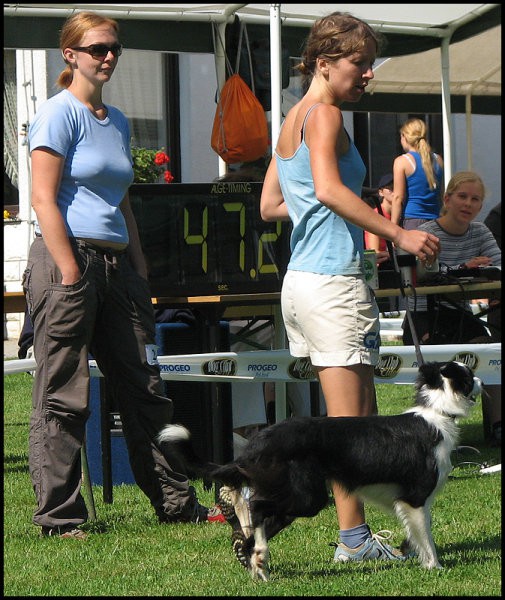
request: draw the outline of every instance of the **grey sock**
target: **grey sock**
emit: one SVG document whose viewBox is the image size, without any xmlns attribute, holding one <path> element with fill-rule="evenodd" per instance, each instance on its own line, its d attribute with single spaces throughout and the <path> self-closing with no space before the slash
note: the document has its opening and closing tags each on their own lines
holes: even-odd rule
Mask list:
<svg viewBox="0 0 505 600">
<path fill-rule="evenodd" d="M 340 536 L 340 542 L 344 544 L 348 547 L 352 549 L 356 548 L 365 542 L 371 535 L 370 529 L 366 523 L 357 526 L 350 529 L 344 530 L 340 530 L 339 534 Z"/>
</svg>

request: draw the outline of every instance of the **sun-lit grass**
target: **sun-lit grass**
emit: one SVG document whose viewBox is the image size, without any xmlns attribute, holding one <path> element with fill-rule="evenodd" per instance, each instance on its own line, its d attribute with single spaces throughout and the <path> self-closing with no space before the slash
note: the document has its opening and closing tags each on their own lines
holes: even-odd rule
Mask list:
<svg viewBox="0 0 505 600">
<path fill-rule="evenodd" d="M 104 504 L 101 487 L 93 487 L 98 521 L 86 524 L 91 536 L 85 541 L 38 538 L 38 528 L 31 524 L 34 502 L 27 466 L 27 441 L 32 378 L 26 374 L 4 376 L 4 596 L 381 596 L 501 596 L 501 475 L 479 475 L 475 466 L 456 468 L 444 490 L 435 503 L 433 513 L 433 533 L 444 571 L 425 571 L 412 560 L 406 564 L 370 563 L 355 565 L 334 564 L 329 543 L 337 539 L 338 531 L 334 508 L 330 505 L 313 519 L 300 519 L 271 541 L 271 580 L 267 583 L 254 583 L 232 555 L 229 541 L 230 527 L 219 524 L 194 525 L 190 524 L 159 525 L 146 498 L 135 485 L 115 486 L 113 504 Z M 469 419 L 462 423 L 462 443 L 480 449 L 481 455 L 470 452 L 458 460 L 500 462 L 500 451 L 486 447 L 482 435 L 482 416 L 478 405 Z M 378 400 L 381 413 L 398 413 L 411 404 L 412 387 L 378 385 Z M 366 510 L 372 530 L 388 529 L 393 532 L 393 543 L 400 543 L 404 535 L 395 519 L 370 507 Z M 205 490 L 196 482 L 199 497 L 204 504 L 212 505 L 215 492 Z"/>
</svg>

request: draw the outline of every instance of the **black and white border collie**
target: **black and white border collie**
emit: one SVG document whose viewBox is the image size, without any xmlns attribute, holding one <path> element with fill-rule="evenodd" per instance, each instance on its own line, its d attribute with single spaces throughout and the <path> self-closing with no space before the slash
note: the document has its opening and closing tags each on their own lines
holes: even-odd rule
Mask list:
<svg viewBox="0 0 505 600">
<path fill-rule="evenodd" d="M 430 509 L 436 495 L 444 485 L 452 468 L 450 455 L 458 443 L 458 429 L 455 419 L 467 415 L 481 389 L 481 382 L 466 365 L 458 362 L 440 363 L 431 362 L 421 365 L 415 387 L 415 406 L 400 415 L 357 417 L 295 417 L 284 420 L 262 430 L 251 439 L 241 455 L 231 463 L 221 466 L 200 461 L 192 450 L 188 431 L 180 425 L 167 425 L 161 432 L 158 438 L 163 451 L 176 453 L 185 463 L 189 477 L 202 477 L 223 483 L 219 501 L 227 519 L 233 528 L 232 543 L 235 554 L 255 579 L 268 579 L 268 540 L 299 517 L 315 517 L 328 503 L 327 481 L 336 481 L 350 492 L 396 515 L 406 530 L 405 547 L 416 553 L 422 566 L 430 569 L 440 567 L 431 531 Z"/>
</svg>

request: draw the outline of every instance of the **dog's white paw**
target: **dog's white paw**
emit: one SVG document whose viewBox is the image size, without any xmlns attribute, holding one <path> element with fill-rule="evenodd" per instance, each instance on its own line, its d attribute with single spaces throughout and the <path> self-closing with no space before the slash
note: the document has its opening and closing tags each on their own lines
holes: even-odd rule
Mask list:
<svg viewBox="0 0 505 600">
<path fill-rule="evenodd" d="M 253 579 L 256 580 L 268 581 L 270 577 L 268 566 L 269 553 L 268 548 L 264 548 L 260 549 L 255 548 L 250 559 L 251 566 L 250 571 Z"/>
<path fill-rule="evenodd" d="M 421 549 L 418 556 L 420 564 L 423 568 L 431 570 L 432 569 L 441 569 L 443 568 L 439 562 L 437 556 L 429 552 L 425 552 Z"/>
</svg>

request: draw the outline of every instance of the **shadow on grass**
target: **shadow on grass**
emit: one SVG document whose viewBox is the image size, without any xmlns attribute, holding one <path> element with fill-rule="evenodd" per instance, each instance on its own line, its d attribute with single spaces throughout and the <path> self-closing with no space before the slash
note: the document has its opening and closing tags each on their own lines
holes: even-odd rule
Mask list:
<svg viewBox="0 0 505 600">
<path fill-rule="evenodd" d="M 271 565 L 271 579 L 279 578 L 288 579 L 303 577 L 310 577 L 315 578 L 340 576 L 344 574 L 349 575 L 354 572 L 365 573 L 370 573 L 407 566 L 423 569 L 417 558 L 409 558 L 405 563 L 382 561 L 371 561 L 367 563 L 333 563 L 329 566 L 318 569 L 305 569 L 299 564 L 295 567 L 288 565 Z M 492 536 L 485 541 L 473 542 L 471 540 L 445 546 L 437 546 L 437 553 L 443 568 L 447 569 L 465 565 L 475 564 L 475 555 L 479 555 L 479 562 L 493 561 L 497 560 L 491 553 L 501 549 L 501 536 Z M 462 556 L 452 558 L 447 555 L 461 552 Z"/>
<path fill-rule="evenodd" d="M 105 521 L 100 519 L 89 521 L 87 522 L 80 528 L 87 533 L 94 534 L 99 534 L 106 533 L 114 528 Z"/>
<path fill-rule="evenodd" d="M 25 454 L 8 454 L 4 456 L 4 474 L 15 473 L 28 473 L 28 456 Z"/>
<path fill-rule="evenodd" d="M 272 565 L 271 572 L 272 579 L 277 578 L 283 578 L 290 579 L 302 577 L 320 578 L 333 577 L 340 577 L 343 575 L 350 575 L 353 573 L 368 574 L 377 573 L 378 570 L 382 571 L 387 570 L 401 568 L 407 565 L 417 566 L 415 559 L 409 559 L 404 562 L 376 561 L 370 561 L 366 563 L 336 563 L 332 561 L 330 566 L 317 569 L 304 569 L 299 563 L 295 569 L 288 565 L 284 566 L 280 565 Z"/>
<path fill-rule="evenodd" d="M 488 538 L 484 541 L 480 540 L 477 543 L 470 540 L 444 546 L 437 547 L 440 561 L 443 567 L 454 567 L 469 564 L 474 564 L 476 559 L 474 556 L 479 555 L 478 562 L 494 561 L 497 559 L 489 553 L 493 551 L 501 550 L 501 537 L 497 535 Z M 455 558 L 445 557 L 445 554 L 451 554 L 455 552 L 464 554 L 463 556 Z"/>
</svg>

